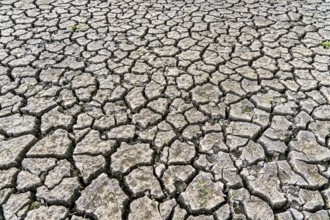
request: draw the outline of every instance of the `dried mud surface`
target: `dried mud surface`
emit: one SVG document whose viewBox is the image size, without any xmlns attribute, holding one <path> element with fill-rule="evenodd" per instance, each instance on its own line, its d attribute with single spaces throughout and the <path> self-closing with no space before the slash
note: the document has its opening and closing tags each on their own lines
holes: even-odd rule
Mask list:
<svg viewBox="0 0 330 220">
<path fill-rule="evenodd" d="M 149 0 L 0 0 L 0 219 L 109 220 L 224 220 L 229 219 L 330 220 L 330 151 L 329 147 L 330 119 L 330 47 L 327 43 L 330 39 L 330 0 L 262 0 Z"/>
</svg>

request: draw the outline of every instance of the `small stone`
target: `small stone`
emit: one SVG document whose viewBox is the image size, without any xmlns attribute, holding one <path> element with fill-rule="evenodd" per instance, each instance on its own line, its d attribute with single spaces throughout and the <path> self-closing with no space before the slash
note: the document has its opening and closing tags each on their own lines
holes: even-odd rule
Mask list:
<svg viewBox="0 0 330 220">
<path fill-rule="evenodd" d="M 15 189 L 13 188 L 4 188 L 6 189 L 1 189 L 0 192 L 0 205 L 2 205 L 6 202 L 4 201 L 7 201 L 10 196 L 10 195 L 15 193 Z"/>
<path fill-rule="evenodd" d="M 52 220 L 63 219 L 68 216 L 68 212 L 66 208 L 62 206 L 50 206 L 48 207 L 44 206 L 39 207 L 39 208 L 29 211 L 25 219 L 30 220 L 43 219 Z"/>
<path fill-rule="evenodd" d="M 326 208 L 330 208 L 330 188 L 328 188 L 322 191 L 321 192 L 323 199 L 324 197 L 325 206 Z"/>
<path fill-rule="evenodd" d="M 142 87 L 136 87 L 129 91 L 125 98 L 126 101 L 133 112 L 137 112 L 140 109 L 145 105 L 147 101 L 144 97 L 142 93 L 143 89 Z"/>
<path fill-rule="evenodd" d="M 200 215 L 196 216 L 191 216 L 186 220 L 214 220 L 213 216 L 211 215 L 207 216 L 209 215 Z"/>
<path fill-rule="evenodd" d="M 163 219 L 167 219 L 172 212 L 172 211 L 174 208 L 176 204 L 176 203 L 175 199 L 170 199 L 172 200 L 168 200 L 164 202 L 159 205 L 159 211 L 162 218 Z"/>
<path fill-rule="evenodd" d="M 248 138 L 244 138 L 232 135 L 227 135 L 226 145 L 228 146 L 231 151 L 233 151 L 237 150 L 237 148 L 245 146 L 248 142 L 249 140 Z"/>
<path fill-rule="evenodd" d="M 254 109 L 254 105 L 249 101 L 245 99 L 244 100 L 238 103 L 231 105 L 230 112 L 230 118 L 234 119 L 235 120 L 240 120 L 247 121 L 247 122 L 251 121 L 253 117 L 255 114 Z"/>
<path fill-rule="evenodd" d="M 164 98 L 157 98 L 159 99 L 150 102 L 147 106 L 151 109 L 155 111 L 160 114 L 164 115 L 166 112 L 167 111 L 169 102 L 168 99 Z"/>
<path fill-rule="evenodd" d="M 167 146 L 175 139 L 176 135 L 173 130 L 169 130 L 171 131 L 161 131 L 157 132 L 156 137 L 154 141 L 156 147 L 159 149 L 164 148 L 162 147 Z"/>
<path fill-rule="evenodd" d="M 296 220 L 303 220 L 304 218 L 304 217 L 303 213 L 293 208 L 291 208 L 290 211 L 294 219 L 294 220 L 298 219 Z"/>
<path fill-rule="evenodd" d="M 230 209 L 228 204 L 226 204 L 222 206 L 215 212 L 215 216 L 216 215 L 218 220 L 229 220 L 230 218 Z"/>
<path fill-rule="evenodd" d="M 82 217 L 74 215 L 73 215 L 71 219 L 72 220 L 87 220 L 87 218 Z"/>
<path fill-rule="evenodd" d="M 277 161 L 278 169 L 278 174 L 279 178 L 283 184 L 290 185 L 307 186 L 308 184 L 302 177 L 293 171 L 290 165 L 287 161 L 283 160 L 279 161 Z"/>
<path fill-rule="evenodd" d="M 185 166 L 177 165 L 170 165 L 164 173 L 163 177 L 162 178 L 165 186 L 168 192 L 173 193 L 177 190 L 182 191 L 181 186 L 184 186 L 186 181 L 194 175 L 196 171 L 193 167 L 189 165 Z"/>
<path fill-rule="evenodd" d="M 135 169 L 126 176 L 125 177 L 125 182 L 130 189 L 133 193 L 135 195 L 137 195 L 141 193 L 146 193 L 144 192 L 148 191 L 148 194 L 157 198 L 161 197 L 163 195 L 162 190 L 160 186 L 158 181 L 153 174 L 153 168 L 150 166 L 142 166 L 144 167 L 139 167 Z"/>
<path fill-rule="evenodd" d="M 15 59 L 11 61 L 8 63 L 10 67 L 22 67 L 27 66 L 33 61 L 36 59 L 34 55 L 28 54 L 30 55 L 27 55 L 21 58 Z"/>
<path fill-rule="evenodd" d="M 13 186 L 14 184 L 15 175 L 20 171 L 16 168 L 10 168 L 6 170 L 0 170 L 0 189 L 2 189 Z"/>
<path fill-rule="evenodd" d="M 106 130 L 115 126 L 116 124 L 115 118 L 112 114 L 111 116 L 103 116 L 95 120 L 92 128 L 96 130 Z"/>
<path fill-rule="evenodd" d="M 131 213 L 129 215 L 128 219 L 130 220 L 143 219 L 162 220 L 161 216 L 158 209 L 158 202 L 155 200 L 149 199 L 150 198 L 146 197 L 146 196 L 133 201 L 130 206 Z"/>
<path fill-rule="evenodd" d="M 75 164 L 77 168 L 80 172 L 85 183 L 87 184 L 90 179 L 97 174 L 102 171 L 105 167 L 106 162 L 104 157 L 100 155 L 96 156 L 84 155 L 77 155 L 73 156 L 75 163 Z"/>
<path fill-rule="evenodd" d="M 183 115 L 185 115 L 188 122 L 192 124 L 197 123 L 202 123 L 204 122 L 209 118 L 207 117 L 201 112 L 194 108 L 193 108 L 189 110 Z"/>
<path fill-rule="evenodd" d="M 1 117 L 0 120 L 0 131 L 4 131 L 5 132 L 9 135 L 16 136 L 27 134 L 31 134 L 35 131 L 36 125 L 36 120 L 33 116 L 25 115 L 24 117 L 19 115 L 20 114 L 16 114 L 6 117 Z"/>
<path fill-rule="evenodd" d="M 61 183 L 50 190 L 47 187 L 43 186 L 38 188 L 37 190 L 36 197 L 39 199 L 44 199 L 47 203 L 51 203 L 60 202 L 67 205 L 73 202 L 74 197 L 77 192 L 80 185 L 78 180 L 75 176 L 71 178 L 65 178 L 60 182 Z"/>
<path fill-rule="evenodd" d="M 61 75 L 63 74 L 64 70 L 65 69 L 58 69 L 48 68 L 46 69 L 41 71 L 40 75 L 39 76 L 40 80 L 47 83 L 48 82 L 55 83 L 59 81 Z"/>
<path fill-rule="evenodd" d="M 182 52 L 176 56 L 181 60 L 187 60 L 191 62 L 194 62 L 199 60 L 200 58 L 200 52 L 198 51 L 191 50 L 187 50 Z"/>
<path fill-rule="evenodd" d="M 218 103 L 220 104 L 216 104 L 212 102 L 202 105 L 200 105 L 200 109 L 203 114 L 205 114 L 210 118 L 214 119 L 218 119 L 225 118 L 226 110 L 226 104 L 223 102 Z"/>
<path fill-rule="evenodd" d="M 321 187 L 325 185 L 328 181 L 328 179 L 323 176 L 319 174 L 319 170 L 316 164 L 310 164 L 303 161 L 300 159 L 304 159 L 307 160 L 307 158 L 301 158 L 303 154 L 298 154 L 293 151 L 291 153 L 290 151 L 288 158 L 289 158 L 289 162 L 295 171 L 301 175 L 307 182 L 309 186 L 310 187 L 316 189 Z"/>
<path fill-rule="evenodd" d="M 243 162 L 243 164 L 251 165 L 257 162 L 258 161 L 259 161 L 266 157 L 265 156 L 264 150 L 261 145 L 251 140 L 243 149 L 240 158 Z"/>
<path fill-rule="evenodd" d="M 0 168 L 3 168 L 17 165 L 19 161 L 23 160 L 23 156 L 30 146 L 34 143 L 35 143 L 36 139 L 34 136 L 30 135 L 25 135 L 19 137 L 10 139 L 8 140 L 0 141 L 0 159 L 1 157 L 0 164 Z"/>
<path fill-rule="evenodd" d="M 121 125 L 123 126 L 119 126 L 112 129 L 107 133 L 109 139 L 127 140 L 132 140 L 135 134 L 135 126 L 133 125 Z"/>
<path fill-rule="evenodd" d="M 51 188 L 55 187 L 57 185 L 61 182 L 64 177 L 70 177 L 71 168 L 71 164 L 66 160 L 60 160 L 55 168 L 49 171 L 45 179 L 45 181 L 44 183 L 46 187 Z"/>
<path fill-rule="evenodd" d="M 258 78 L 258 76 L 255 70 L 248 66 L 244 66 L 244 67 L 237 68 L 236 70 L 239 74 L 248 79 L 255 80 L 259 79 Z"/>
<path fill-rule="evenodd" d="M 322 197 L 319 191 L 314 191 L 303 189 L 302 188 L 299 192 L 299 196 L 304 204 L 303 207 L 303 209 L 307 211 L 311 211 L 320 209 L 324 206 L 324 202 Z"/>
<path fill-rule="evenodd" d="M 286 211 L 286 212 L 279 213 L 275 215 L 275 218 L 278 220 L 294 220 L 292 216 L 290 211 Z"/>
<path fill-rule="evenodd" d="M 31 172 L 26 171 L 22 171 L 18 174 L 17 179 L 17 186 L 16 188 L 21 191 L 24 190 L 29 190 L 34 189 L 39 186 L 41 186 L 41 179 L 36 175 L 29 173 Z"/>
<path fill-rule="evenodd" d="M 62 68 L 68 68 L 74 70 L 80 70 L 84 68 L 85 66 L 83 62 L 78 61 L 73 57 L 69 57 L 65 59 L 61 62 L 55 65 L 55 67 Z"/>
<path fill-rule="evenodd" d="M 172 125 L 175 129 L 182 130 L 188 123 L 185 118 L 182 114 L 168 114 L 166 120 L 168 123 Z"/>
<path fill-rule="evenodd" d="M 153 112 L 150 110 L 146 108 L 147 109 L 143 109 L 137 114 L 135 114 L 134 113 L 132 122 L 135 124 L 137 124 L 144 129 L 152 125 L 154 125 L 160 121 L 161 119 L 161 115 Z"/>
<path fill-rule="evenodd" d="M 325 145 L 326 143 L 326 138 L 329 133 L 330 129 L 330 123 L 326 120 L 327 121 L 322 121 L 316 120 L 312 122 L 311 122 L 308 127 L 308 130 L 312 132 L 316 137 L 319 142 Z"/>
<path fill-rule="evenodd" d="M 57 103 L 51 98 L 42 97 L 38 98 L 34 97 L 30 97 L 27 102 L 27 105 L 21 109 L 23 112 L 27 112 L 34 115 L 39 116 L 40 116 L 48 111 L 53 108 L 57 106 Z"/>
<path fill-rule="evenodd" d="M 201 139 L 200 144 L 199 150 L 202 152 L 206 153 L 211 151 L 212 150 L 227 150 L 227 147 L 224 142 L 223 133 L 219 132 L 220 133 L 215 133 L 215 132 L 213 133 L 209 133 L 207 134 Z"/>
<path fill-rule="evenodd" d="M 243 137 L 250 138 L 252 139 L 256 137 L 261 130 L 260 126 L 256 125 L 252 123 L 242 122 L 230 122 L 230 123 L 226 129 L 227 129 L 227 133 L 230 134 Z"/>
<path fill-rule="evenodd" d="M 280 141 L 275 141 L 268 138 L 264 136 L 263 135 L 260 139 L 259 137 L 258 143 L 259 143 L 263 146 L 264 146 L 266 152 L 270 155 L 275 155 L 279 154 L 284 155 L 288 148 L 284 142 Z"/>
<path fill-rule="evenodd" d="M 137 131 L 138 139 L 140 141 L 153 141 L 156 135 L 157 131 L 157 127 L 151 127 L 151 128 L 141 131 Z"/>
<path fill-rule="evenodd" d="M 328 160 L 330 160 L 330 151 L 329 149 L 318 144 L 315 137 L 311 132 L 305 131 L 299 131 L 299 132 L 296 138 L 297 140 L 295 141 L 291 141 L 290 144 L 291 149 L 302 153 L 307 156 L 309 161 L 314 162 L 318 162 Z"/>
<path fill-rule="evenodd" d="M 106 174 L 101 174 L 98 178 L 92 181 L 92 183 L 83 190 L 79 199 L 75 202 L 77 210 L 80 214 L 88 213 L 89 214 L 93 214 L 99 219 L 121 219 L 123 211 L 123 206 L 125 202 L 127 202 L 128 198 L 121 188 L 120 188 L 118 180 L 114 179 L 109 179 Z"/>
<path fill-rule="evenodd" d="M 229 154 L 221 151 L 218 152 L 218 153 L 210 155 L 202 155 L 195 161 L 194 165 L 199 168 L 201 169 L 205 169 L 211 172 L 213 175 L 215 181 L 221 181 L 226 183 L 227 189 L 235 188 L 243 186 L 241 177 L 238 175 L 238 171 L 233 162 Z"/>
<path fill-rule="evenodd" d="M 298 112 L 297 113 L 298 106 L 295 102 L 291 101 L 285 103 L 281 103 L 275 106 L 274 111 L 275 114 L 288 115 L 292 115 L 292 116 L 297 114 Z"/>
<path fill-rule="evenodd" d="M 205 84 L 201 86 L 196 86 L 195 88 L 191 90 L 192 98 L 192 100 L 200 104 L 204 104 L 209 102 L 213 102 L 217 103 L 219 101 L 219 97 L 221 97 L 222 93 L 217 86 L 215 86 L 211 84 Z"/>
<path fill-rule="evenodd" d="M 257 172 L 252 172 L 252 169 L 249 176 L 247 175 L 245 167 L 241 173 L 246 179 L 248 183 L 248 186 L 252 194 L 259 194 L 263 196 L 270 204 L 272 208 L 277 208 L 281 207 L 285 204 L 287 200 L 284 195 L 280 190 L 280 181 L 277 176 L 278 171 L 276 162 L 265 163 L 262 169 Z"/>
<path fill-rule="evenodd" d="M 130 145 L 124 142 L 122 142 L 120 146 L 114 154 L 112 154 L 111 159 L 112 163 L 111 164 L 111 168 L 116 172 L 124 173 L 128 171 L 135 166 L 144 165 L 151 165 L 152 159 L 153 151 L 150 149 L 149 144 L 138 144 Z"/>
<path fill-rule="evenodd" d="M 239 82 L 232 80 L 227 80 L 223 82 L 222 82 L 220 86 L 222 89 L 222 91 L 225 91 L 227 93 L 231 93 L 238 96 L 244 96 L 245 92 L 241 87 Z"/>
<path fill-rule="evenodd" d="M 215 207 L 225 201 L 224 197 L 223 190 L 224 185 L 220 182 L 213 182 L 213 177 L 209 174 L 204 172 L 200 172 L 188 186 L 184 192 L 180 196 L 180 200 L 187 205 L 191 212 L 196 212 L 204 210 L 209 210 Z"/>
<path fill-rule="evenodd" d="M 173 218 L 171 219 L 176 220 L 180 220 L 184 219 L 187 214 L 186 210 L 181 208 L 178 206 L 176 206 L 173 214 Z"/>
<path fill-rule="evenodd" d="M 176 47 L 172 46 L 165 46 L 163 47 L 159 47 L 154 49 L 154 51 L 158 56 L 165 57 L 169 57 L 173 56 L 179 51 Z"/>
<path fill-rule="evenodd" d="M 74 77 L 71 83 L 72 83 L 72 88 L 75 89 L 81 88 L 83 87 L 87 87 L 95 84 L 95 79 L 91 73 L 83 73 Z"/>
<path fill-rule="evenodd" d="M 307 218 L 309 220 L 318 220 L 329 219 L 330 217 L 329 211 L 328 213 L 326 210 L 321 210 L 319 211 L 318 211 L 314 213 L 310 213 Z M 303 212 L 305 215 L 305 217 L 307 213 L 305 212 Z"/>
<path fill-rule="evenodd" d="M 194 145 L 179 141 L 180 140 L 176 140 L 170 147 L 169 149 L 168 162 L 169 164 L 174 163 L 186 163 L 188 164 L 195 156 L 195 149 Z"/>
<path fill-rule="evenodd" d="M 312 121 L 312 117 L 310 115 L 303 111 L 302 111 L 297 115 L 296 116 L 294 120 L 295 124 L 295 125 L 297 128 L 302 129 L 306 129 L 306 127 L 308 123 L 308 122 Z"/>
<path fill-rule="evenodd" d="M 2 207 L 3 208 L 3 212 L 5 219 L 21 219 L 25 215 L 28 210 L 29 205 L 31 202 L 30 197 L 31 199 L 31 192 L 26 192 L 24 193 L 12 194 L 6 202 Z"/>
<path fill-rule="evenodd" d="M 188 74 L 183 74 L 178 77 L 177 76 L 176 82 L 179 89 L 189 90 L 190 89 L 193 87 L 193 80 L 192 76 L 191 76 Z"/>
<path fill-rule="evenodd" d="M 274 215 L 273 211 L 266 202 L 258 198 L 259 197 L 252 196 L 250 200 L 248 201 L 243 201 L 243 206 L 245 211 L 248 218 L 253 219 L 268 220 L 272 220 L 274 219 Z"/>
<path fill-rule="evenodd" d="M 268 26 L 273 23 L 272 21 L 267 19 L 267 18 L 259 16 L 260 17 L 256 17 L 254 21 L 255 25 L 259 28 L 265 27 Z"/>
<path fill-rule="evenodd" d="M 182 137 L 189 140 L 196 138 L 197 138 L 202 135 L 202 130 L 201 132 L 200 126 L 196 125 L 191 125 L 189 126 L 188 126 L 184 129 L 182 133 Z"/>
<path fill-rule="evenodd" d="M 38 176 L 44 172 L 46 172 L 50 170 L 56 166 L 57 159 L 53 158 L 25 158 L 22 162 L 22 167 L 33 174 L 34 174 Z"/>
<path fill-rule="evenodd" d="M 278 140 L 285 141 L 291 133 L 290 128 L 292 125 L 292 123 L 285 118 L 287 117 L 281 116 L 274 116 L 271 123 L 271 127 L 267 129 L 264 133 L 264 135 L 270 139 L 274 140 Z"/>
<path fill-rule="evenodd" d="M 148 83 L 145 88 L 145 96 L 148 98 L 146 99 L 152 100 L 159 97 L 164 93 L 165 87 L 153 81 L 152 81 Z"/>
<path fill-rule="evenodd" d="M 290 12 L 288 14 L 289 18 L 293 21 L 299 21 L 301 19 L 302 15 L 300 13 Z"/>
<path fill-rule="evenodd" d="M 59 111 L 59 108 L 55 108 L 50 111 L 44 114 L 41 119 L 41 129 L 42 133 L 46 133 L 51 129 L 57 129 L 62 128 L 69 129 L 73 123 L 73 117 L 70 115 L 65 114 Z"/>
<path fill-rule="evenodd" d="M 37 72 L 37 70 L 29 66 L 24 66 L 26 67 L 16 67 L 12 69 L 11 73 L 14 77 L 15 78 L 31 77 L 35 77 L 35 76 Z"/>
<path fill-rule="evenodd" d="M 62 129 L 58 129 L 53 132 L 49 134 L 42 139 L 38 142 L 31 148 L 27 154 L 29 156 L 52 156 L 65 157 L 67 156 L 69 152 L 69 148 L 71 147 L 72 143 L 68 136 L 69 135 L 67 131 Z"/>
<path fill-rule="evenodd" d="M 74 150 L 74 154 L 76 155 L 81 154 L 98 154 L 107 155 L 114 151 L 116 143 L 115 141 L 111 140 L 102 140 L 100 136 L 101 135 L 99 131 L 91 130 L 85 137 L 82 141 L 77 144 Z"/>
<path fill-rule="evenodd" d="M 251 97 L 250 101 L 255 104 L 256 107 L 262 109 L 266 111 L 270 111 L 273 103 L 275 102 L 277 98 L 281 96 L 281 94 L 272 90 L 271 90 L 266 93 L 259 93 Z"/>
</svg>

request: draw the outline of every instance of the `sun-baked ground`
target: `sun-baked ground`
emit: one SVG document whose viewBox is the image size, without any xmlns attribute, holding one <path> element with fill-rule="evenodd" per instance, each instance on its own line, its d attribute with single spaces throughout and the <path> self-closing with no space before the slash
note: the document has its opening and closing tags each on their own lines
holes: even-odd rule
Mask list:
<svg viewBox="0 0 330 220">
<path fill-rule="evenodd" d="M 121 220 L 220 220 L 231 219 L 330 220 L 330 151 L 329 147 L 330 119 L 330 0 L 147 0 L 0 0 L 0 219 L 57 220 Z"/>
</svg>

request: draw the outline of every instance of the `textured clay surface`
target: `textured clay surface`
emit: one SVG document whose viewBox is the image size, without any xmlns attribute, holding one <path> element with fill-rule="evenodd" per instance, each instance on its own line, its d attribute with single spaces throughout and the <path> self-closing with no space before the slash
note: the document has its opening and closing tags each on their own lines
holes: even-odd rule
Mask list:
<svg viewBox="0 0 330 220">
<path fill-rule="evenodd" d="M 330 196 L 330 4 L 328 0 L 45 0 L 0 0 L 0 220 L 7 220 L 223 220 L 232 219 L 241 220 L 330 220 Z"/>
</svg>

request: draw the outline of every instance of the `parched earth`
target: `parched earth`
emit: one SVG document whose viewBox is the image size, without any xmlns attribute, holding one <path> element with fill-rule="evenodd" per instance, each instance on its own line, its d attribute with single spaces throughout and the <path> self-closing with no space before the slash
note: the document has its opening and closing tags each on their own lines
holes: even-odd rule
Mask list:
<svg viewBox="0 0 330 220">
<path fill-rule="evenodd" d="M 223 220 L 230 219 L 273 220 L 330 220 L 330 214 L 330 41 L 330 0 L 324 0 L 116 0 L 0 0 L 0 219 L 55 220 L 121 220 Z"/>
</svg>

